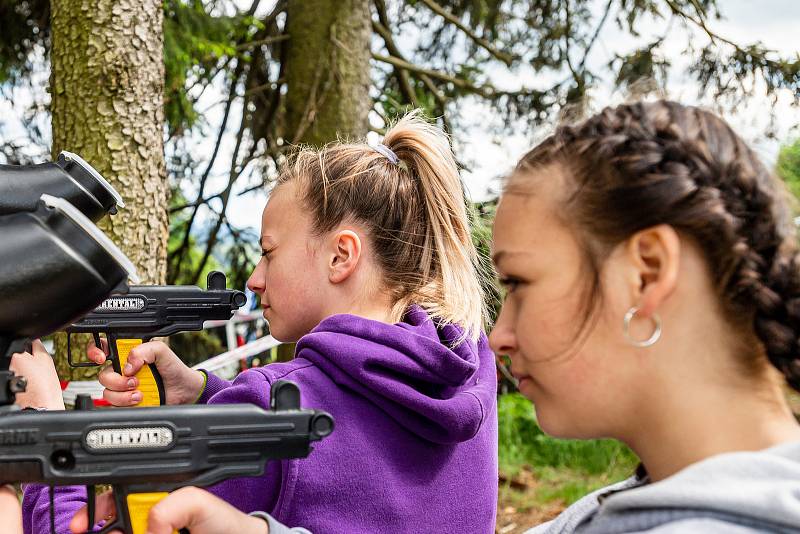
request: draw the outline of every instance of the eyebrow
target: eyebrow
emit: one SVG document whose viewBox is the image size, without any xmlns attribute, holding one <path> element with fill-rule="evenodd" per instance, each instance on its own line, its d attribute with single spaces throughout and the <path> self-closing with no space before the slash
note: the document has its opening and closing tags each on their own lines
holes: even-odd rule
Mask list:
<svg viewBox="0 0 800 534">
<path fill-rule="evenodd" d="M 496 266 L 504 258 L 508 258 L 516 256 L 526 256 L 530 255 L 530 252 L 524 251 L 511 251 L 502 250 L 495 252 L 492 256 L 492 261 Z"/>
</svg>

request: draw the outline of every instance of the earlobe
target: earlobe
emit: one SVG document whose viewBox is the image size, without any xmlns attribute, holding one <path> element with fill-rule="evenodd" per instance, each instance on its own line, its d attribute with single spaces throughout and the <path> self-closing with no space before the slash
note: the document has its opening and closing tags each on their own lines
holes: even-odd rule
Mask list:
<svg viewBox="0 0 800 534">
<path fill-rule="evenodd" d="M 361 255 L 361 241 L 357 233 L 351 230 L 342 230 L 335 233 L 332 237 L 332 245 L 333 249 L 329 265 L 329 279 L 332 284 L 340 283 L 348 279 L 355 270 Z"/>
<path fill-rule="evenodd" d="M 645 317 L 650 317 L 672 293 L 676 287 L 680 261 L 681 241 L 676 231 L 670 225 L 659 225 L 641 231 L 633 236 L 629 244 L 629 251 L 636 269 L 639 288 L 638 304 L 639 314 Z"/>
</svg>

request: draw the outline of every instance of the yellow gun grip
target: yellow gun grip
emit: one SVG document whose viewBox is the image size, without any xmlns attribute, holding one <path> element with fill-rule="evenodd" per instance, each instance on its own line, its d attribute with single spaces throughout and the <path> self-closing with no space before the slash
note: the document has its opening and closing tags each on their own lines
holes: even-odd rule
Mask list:
<svg viewBox="0 0 800 534">
<path fill-rule="evenodd" d="M 132 530 L 132 534 L 146 534 L 147 530 L 147 522 L 150 509 L 162 499 L 169 494 L 166 492 L 156 492 L 152 493 L 144 493 L 130 494 L 126 496 L 128 511 Z M 177 534 L 177 530 L 172 533 Z"/>
<path fill-rule="evenodd" d="M 142 401 L 136 406 L 140 407 L 157 406 L 165 404 L 165 395 L 162 380 L 154 364 L 149 364 L 142 367 L 135 375 L 139 381 L 138 389 L 143 395 Z M 116 371 L 121 373 L 127 362 L 130 351 L 135 347 L 143 343 L 141 339 L 115 339 L 117 351 L 119 369 Z"/>
</svg>

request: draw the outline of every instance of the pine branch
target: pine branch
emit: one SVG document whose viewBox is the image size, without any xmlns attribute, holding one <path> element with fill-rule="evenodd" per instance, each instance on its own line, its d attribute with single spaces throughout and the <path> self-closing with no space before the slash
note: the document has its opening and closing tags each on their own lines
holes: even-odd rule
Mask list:
<svg viewBox="0 0 800 534">
<path fill-rule="evenodd" d="M 390 23 L 384 0 L 375 0 L 374 4 L 378 13 L 379 21 L 372 21 L 374 31 L 380 35 L 384 41 L 386 48 L 390 55 L 404 59 L 401 53 L 393 39 L 392 33 L 389 29 Z M 420 107 L 415 92 L 410 82 L 407 69 L 395 68 L 395 73 L 401 92 L 406 100 L 411 103 L 414 107 Z"/>
<path fill-rule="evenodd" d="M 276 43 L 287 40 L 291 37 L 287 34 L 280 34 L 282 35 L 271 36 L 261 39 L 237 45 L 236 50 L 239 51 L 244 51 L 259 47 L 263 45 Z"/>
<path fill-rule="evenodd" d="M 218 193 L 191 203 L 187 203 L 176 206 L 169 208 L 169 215 L 181 211 L 185 209 L 197 207 L 208 204 L 210 201 L 220 197 L 222 194 Z"/>
<path fill-rule="evenodd" d="M 711 30 L 706 24 L 702 17 L 696 17 L 686 12 L 672 0 L 665 0 L 666 3 L 675 14 L 688 20 L 703 30 L 715 45 L 717 40 L 731 46 L 739 52 L 747 53 L 740 45 L 726 38 Z"/>
<path fill-rule="evenodd" d="M 212 154 L 201 177 L 196 200 L 193 204 L 192 212 L 184 226 L 184 233 L 182 241 L 180 245 L 172 254 L 172 262 L 173 267 L 167 283 L 174 284 L 180 270 L 180 265 L 184 259 L 191 245 L 190 240 L 191 230 L 195 221 L 200 208 L 204 203 L 202 201 L 206 185 L 209 175 L 218 155 L 225 132 L 233 102 L 236 97 L 236 89 L 243 70 L 243 62 L 239 61 L 236 66 L 224 112 L 221 125 L 218 134 Z"/>
<path fill-rule="evenodd" d="M 579 72 L 583 73 L 585 70 L 585 66 L 588 56 L 608 18 L 612 7 L 615 0 L 608 0 L 602 16 L 589 42 L 584 50 L 584 55 L 578 67 Z"/>
<path fill-rule="evenodd" d="M 475 85 L 465 80 L 443 72 L 418 66 L 396 57 L 388 56 L 372 53 L 372 58 L 378 61 L 389 64 L 408 71 L 446 82 L 466 91 L 477 94 L 486 98 L 492 98 L 497 94 L 497 90 L 492 86 L 487 84 L 483 85 Z"/>
<path fill-rule="evenodd" d="M 510 67 L 513 63 L 514 57 L 510 54 L 503 52 L 495 47 L 487 40 L 479 36 L 473 31 L 459 20 L 459 19 L 436 2 L 432 0 L 419 0 L 424 4 L 432 11 L 443 18 L 447 21 L 455 26 L 469 37 L 475 43 L 490 53 L 490 54 Z"/>
</svg>

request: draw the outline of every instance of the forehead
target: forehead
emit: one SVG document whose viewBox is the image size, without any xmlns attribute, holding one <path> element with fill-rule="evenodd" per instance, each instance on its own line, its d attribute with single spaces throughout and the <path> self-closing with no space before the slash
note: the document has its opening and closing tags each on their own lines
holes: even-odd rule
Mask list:
<svg viewBox="0 0 800 534">
<path fill-rule="evenodd" d="M 271 192 L 262 216 L 262 226 L 261 230 L 262 240 L 266 236 L 276 239 L 293 232 L 302 231 L 307 224 L 307 219 L 304 215 L 305 209 L 297 193 L 297 189 L 293 182 L 289 182 L 274 188 Z"/>
<path fill-rule="evenodd" d="M 546 257 L 549 253 L 574 243 L 574 237 L 563 221 L 562 185 L 564 179 L 556 168 L 544 167 L 532 173 L 515 176 L 508 191 L 502 197 L 498 206 L 493 228 L 493 254 L 501 256 L 521 253 L 534 254 L 539 257 Z"/>
</svg>

